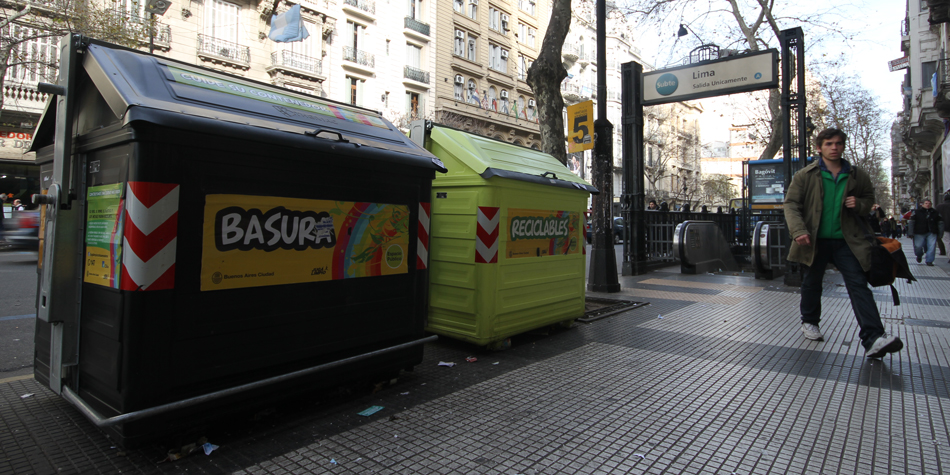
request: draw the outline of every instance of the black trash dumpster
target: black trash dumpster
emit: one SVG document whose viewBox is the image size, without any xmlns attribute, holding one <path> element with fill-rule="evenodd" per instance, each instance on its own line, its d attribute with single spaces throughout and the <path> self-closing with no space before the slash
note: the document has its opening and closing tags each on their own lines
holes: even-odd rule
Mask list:
<svg viewBox="0 0 950 475">
<path fill-rule="evenodd" d="M 39 199 L 45 203 L 44 239 L 36 330 L 35 377 L 71 402 L 126 447 L 298 391 L 338 385 L 354 379 L 385 381 L 422 360 L 427 304 L 427 264 L 429 202 L 434 174 L 446 171 L 438 159 L 412 142 L 377 113 L 79 37 L 64 39 L 60 84 L 42 86 L 55 94 L 35 132 L 34 150 L 54 164 L 49 188 Z"/>
</svg>

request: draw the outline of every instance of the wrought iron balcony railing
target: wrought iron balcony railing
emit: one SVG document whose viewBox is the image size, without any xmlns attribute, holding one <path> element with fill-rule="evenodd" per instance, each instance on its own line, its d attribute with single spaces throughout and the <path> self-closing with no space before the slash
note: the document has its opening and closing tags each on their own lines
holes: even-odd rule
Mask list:
<svg viewBox="0 0 950 475">
<path fill-rule="evenodd" d="M 404 66 L 404 78 L 410 79 L 422 83 L 429 84 L 430 80 L 430 73 L 410 66 Z"/>
<path fill-rule="evenodd" d="M 413 30 L 418 32 L 429 37 L 430 33 L 430 25 L 426 23 L 422 22 L 411 17 L 407 16 L 405 19 L 405 28 Z"/>
<path fill-rule="evenodd" d="M 285 50 L 271 53 L 272 66 L 288 67 L 311 73 L 315 75 L 322 75 L 322 61 L 312 57 Z"/>
<path fill-rule="evenodd" d="M 212 37 L 213 36 L 202 34 L 198 34 L 198 50 L 199 54 L 203 54 L 212 55 L 227 59 L 236 64 L 250 66 L 250 51 L 249 47 Z"/>
<path fill-rule="evenodd" d="M 352 6 L 364 11 L 375 15 L 375 2 L 371 0 L 344 0 L 344 4 Z"/>
<path fill-rule="evenodd" d="M 353 62 L 365 66 L 373 68 L 375 67 L 375 60 L 373 54 L 358 50 L 349 46 L 343 46 L 343 60 Z"/>
<path fill-rule="evenodd" d="M 169 25 L 164 24 L 160 23 L 156 23 L 153 30 L 153 37 L 152 41 L 157 45 L 170 46 L 171 42 L 171 29 Z"/>
</svg>

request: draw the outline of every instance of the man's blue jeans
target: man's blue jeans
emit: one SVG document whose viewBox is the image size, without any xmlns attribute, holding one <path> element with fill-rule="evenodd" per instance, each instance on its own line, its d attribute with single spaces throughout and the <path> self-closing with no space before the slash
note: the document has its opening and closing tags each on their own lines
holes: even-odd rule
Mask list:
<svg viewBox="0 0 950 475">
<path fill-rule="evenodd" d="M 843 239 L 819 239 L 812 244 L 816 246 L 815 258 L 811 266 L 806 267 L 801 288 L 802 296 L 800 305 L 803 323 L 819 325 L 821 314 L 822 283 L 826 267 L 829 262 L 834 264 L 844 277 L 845 285 L 849 295 L 853 311 L 860 327 L 859 337 L 865 349 L 869 348 L 875 340 L 885 333 L 879 312 L 868 284 L 866 275 L 856 257 Z"/>
<path fill-rule="evenodd" d="M 933 263 L 935 259 L 935 252 L 937 235 L 934 233 L 926 233 L 924 234 L 915 234 L 913 238 L 914 240 L 914 246 L 915 256 L 920 257 L 925 256 L 925 263 Z"/>
</svg>

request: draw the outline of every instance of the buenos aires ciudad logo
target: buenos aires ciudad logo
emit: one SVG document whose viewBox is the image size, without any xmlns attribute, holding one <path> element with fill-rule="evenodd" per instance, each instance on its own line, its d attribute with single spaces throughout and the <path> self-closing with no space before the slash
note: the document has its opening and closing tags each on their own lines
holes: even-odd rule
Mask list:
<svg viewBox="0 0 950 475">
<path fill-rule="evenodd" d="M 660 76 L 656 83 L 656 89 L 658 93 L 664 96 L 667 96 L 675 92 L 678 86 L 678 79 L 673 73 L 667 73 Z"/>
</svg>

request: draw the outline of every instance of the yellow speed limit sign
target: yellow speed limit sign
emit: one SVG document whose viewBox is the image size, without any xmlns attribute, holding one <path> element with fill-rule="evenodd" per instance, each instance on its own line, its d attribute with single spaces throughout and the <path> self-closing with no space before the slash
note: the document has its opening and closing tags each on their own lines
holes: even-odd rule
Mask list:
<svg viewBox="0 0 950 475">
<path fill-rule="evenodd" d="M 593 147 L 593 102 L 591 100 L 575 104 L 567 107 L 568 125 L 568 152 L 571 153 L 592 149 Z"/>
</svg>

